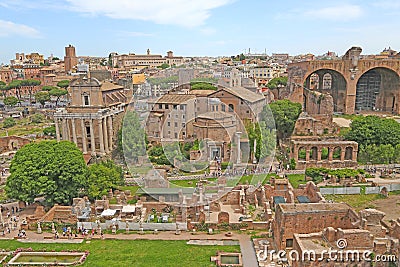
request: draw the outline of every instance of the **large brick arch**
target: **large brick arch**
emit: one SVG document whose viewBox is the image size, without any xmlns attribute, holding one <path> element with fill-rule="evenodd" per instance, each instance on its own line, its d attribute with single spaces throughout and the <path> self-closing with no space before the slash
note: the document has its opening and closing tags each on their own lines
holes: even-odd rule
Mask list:
<svg viewBox="0 0 400 267">
<path fill-rule="evenodd" d="M 315 90 L 322 93 L 328 93 L 332 96 L 334 104 L 334 112 L 344 112 L 345 108 L 345 103 L 347 87 L 348 81 L 344 75 L 338 70 L 333 69 L 329 68 L 320 68 L 313 71 L 310 71 L 304 76 L 303 83 L 307 89 Z M 330 74 L 332 79 L 331 89 L 323 89 L 323 78 L 325 74 Z M 310 79 L 313 74 L 317 74 L 319 76 L 319 80 L 318 89 L 313 88 L 310 83 Z"/>
<path fill-rule="evenodd" d="M 399 109 L 400 85 L 400 77 L 398 72 L 393 68 L 384 66 L 380 67 L 376 67 L 374 66 L 364 71 L 357 80 L 356 89 L 355 111 L 370 110 L 388 112 L 399 113 Z M 369 99 L 362 99 L 367 97 Z"/>
<path fill-rule="evenodd" d="M 361 48 L 357 47 L 353 47 L 346 52 L 342 59 L 332 60 L 315 60 L 291 63 L 288 67 L 288 86 L 286 92 L 279 97 L 286 97 L 295 102 L 304 103 L 304 97 L 303 88 L 304 83 L 309 76 L 314 73 L 323 70 L 330 70 L 341 74 L 346 82 L 346 90 L 344 108 L 343 113 L 350 114 L 356 113 L 355 107 L 356 103 L 356 93 L 357 83 L 363 74 L 373 69 L 378 68 L 390 69 L 400 77 L 400 57 L 382 59 L 360 58 Z M 400 96 L 396 100 L 395 108 L 391 112 L 396 113 L 400 113 Z M 399 87 L 396 91 L 400 91 Z"/>
</svg>

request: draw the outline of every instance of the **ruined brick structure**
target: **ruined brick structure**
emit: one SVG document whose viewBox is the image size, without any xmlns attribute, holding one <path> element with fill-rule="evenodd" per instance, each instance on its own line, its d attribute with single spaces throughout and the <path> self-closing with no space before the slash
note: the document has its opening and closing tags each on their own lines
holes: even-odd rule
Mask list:
<svg viewBox="0 0 400 267">
<path fill-rule="evenodd" d="M 357 228 L 353 225 L 359 220 L 357 215 L 346 203 L 319 203 L 299 204 L 293 203 L 291 204 L 280 204 L 276 206 L 275 215 L 275 220 L 273 224 L 273 227 L 275 243 L 278 249 L 284 249 L 293 247 L 294 233 L 303 234 L 318 232 L 328 227 L 347 229 L 352 229 Z"/>
<path fill-rule="evenodd" d="M 366 111 L 376 111 L 400 113 L 399 96 L 400 90 L 399 86 L 400 64 L 400 58 L 397 56 L 385 59 L 365 58 L 360 56 L 362 49 L 359 47 L 351 47 L 341 59 L 333 60 L 314 60 L 291 63 L 288 67 L 288 91 L 281 97 L 287 97 L 292 101 L 301 103 L 307 105 L 306 98 L 304 92 L 308 90 L 315 91 L 330 95 L 333 99 L 333 104 L 334 111 L 349 114 Z"/>
<path fill-rule="evenodd" d="M 5 137 L 1 137 L 0 140 L 0 153 L 10 152 L 11 151 L 15 151 L 19 149 L 23 146 L 30 143 L 31 142 L 29 139 L 21 137 L 15 136 L 9 136 Z"/>
<path fill-rule="evenodd" d="M 296 169 L 304 169 L 308 167 L 321 167 L 334 168 L 353 167 L 357 166 L 358 143 L 351 141 L 329 140 L 331 139 L 324 140 L 320 140 L 317 138 L 307 138 L 293 137 L 291 141 L 291 152 L 290 157 L 296 160 Z"/>
</svg>

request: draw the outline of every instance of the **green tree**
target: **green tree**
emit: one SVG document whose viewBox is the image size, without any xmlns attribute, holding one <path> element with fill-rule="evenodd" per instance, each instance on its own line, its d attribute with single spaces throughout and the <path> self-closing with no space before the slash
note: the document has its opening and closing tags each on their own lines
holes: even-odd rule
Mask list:
<svg viewBox="0 0 400 267">
<path fill-rule="evenodd" d="M 288 100 L 279 100 L 274 102 L 269 105 L 274 118 L 276 127 L 278 140 L 281 140 L 290 137 L 293 132 L 295 124 L 299 116 L 302 111 L 302 105 L 299 103 L 295 103 Z"/>
<path fill-rule="evenodd" d="M 56 131 L 55 126 L 48 126 L 50 127 L 46 127 L 43 131 L 44 135 L 50 136 L 54 136 L 56 135 Z"/>
<path fill-rule="evenodd" d="M 114 163 L 114 162 L 110 160 L 108 161 L 95 164 L 89 166 L 89 179 L 88 194 L 89 198 L 94 199 L 98 199 L 107 194 L 110 189 L 115 189 L 119 186 L 123 185 L 124 181 L 122 168 Z"/>
<path fill-rule="evenodd" d="M 5 105 L 12 107 L 14 106 L 19 102 L 17 97 L 13 96 L 7 96 L 9 97 L 5 97 L 4 102 Z"/>
<path fill-rule="evenodd" d="M 49 91 L 50 96 L 55 96 L 56 98 L 56 107 L 58 106 L 58 102 L 61 96 L 67 95 L 68 93 L 68 91 L 64 89 L 54 88 Z"/>
<path fill-rule="evenodd" d="M 120 138 L 120 147 L 122 147 L 123 153 L 126 160 L 128 164 L 133 164 L 138 163 L 138 157 L 146 155 L 145 133 L 138 116 L 135 111 L 128 110 L 125 115 L 123 122 L 123 125 Z"/>
<path fill-rule="evenodd" d="M 41 83 L 41 81 L 33 79 L 28 79 L 26 80 L 22 80 L 21 82 L 21 86 L 23 86 L 27 88 L 28 90 L 29 96 L 29 100 L 31 103 L 34 88 L 37 86 L 39 86 Z"/>
<path fill-rule="evenodd" d="M 270 89 L 275 89 L 279 88 L 286 87 L 288 81 L 288 77 L 277 77 L 272 79 L 268 82 L 267 87 Z"/>
<path fill-rule="evenodd" d="M 44 121 L 44 115 L 39 113 L 36 113 L 38 114 L 34 114 L 31 118 L 31 122 L 33 123 L 37 123 L 36 124 L 40 123 Z"/>
<path fill-rule="evenodd" d="M 42 91 L 48 91 L 49 92 L 54 89 L 58 89 L 60 87 L 52 86 L 43 86 L 42 89 Z"/>
<path fill-rule="evenodd" d="M 37 143 L 33 143 L 23 146 L 15 155 L 11 162 L 10 170 L 11 174 L 7 180 L 6 187 L 6 192 L 8 197 L 30 203 L 32 203 L 36 197 L 45 197 L 45 204 L 50 206 L 56 204 L 70 205 L 73 198 L 85 193 L 88 185 L 88 170 L 81 151 L 72 143 L 68 141 L 63 141 L 59 142 L 53 141 L 44 141 Z"/>
<path fill-rule="evenodd" d="M 213 91 L 217 90 L 217 87 L 209 83 L 205 82 L 191 82 L 191 90 L 215 90 Z"/>
<path fill-rule="evenodd" d="M 166 69 L 170 67 L 170 65 L 166 63 L 163 63 L 163 64 L 159 66 L 159 68 L 164 69 Z"/>
<path fill-rule="evenodd" d="M 6 98 L 6 94 L 8 90 L 8 88 L 5 82 L 4 82 L 0 80 L 0 90 L 2 93 L 4 98 L 5 96 Z"/>
<path fill-rule="evenodd" d="M 14 118 L 10 117 L 9 117 L 5 119 L 4 119 L 3 123 L 3 127 L 6 128 L 10 128 L 16 125 L 16 122 Z"/>
<path fill-rule="evenodd" d="M 16 95 L 16 96 L 19 100 L 21 97 L 20 90 L 21 84 L 21 80 L 13 80 L 13 81 L 9 83 L 7 87 L 9 89 L 7 90 L 15 89 Z"/>
<path fill-rule="evenodd" d="M 68 80 L 62 80 L 58 82 L 57 85 L 58 87 L 66 89 L 68 88 L 70 81 Z"/>
<path fill-rule="evenodd" d="M 36 101 L 40 103 L 43 107 L 47 101 L 50 101 L 50 96 L 49 92 L 44 91 L 40 91 L 36 93 L 35 96 Z"/>
<path fill-rule="evenodd" d="M 348 140 L 356 141 L 358 143 L 365 146 L 373 144 L 377 145 L 386 144 L 390 144 L 394 147 L 398 144 L 400 144 L 400 125 L 396 120 L 392 119 L 381 118 L 376 116 L 357 116 L 352 122 L 350 126 L 350 130 L 346 133 L 344 137 Z"/>
</svg>

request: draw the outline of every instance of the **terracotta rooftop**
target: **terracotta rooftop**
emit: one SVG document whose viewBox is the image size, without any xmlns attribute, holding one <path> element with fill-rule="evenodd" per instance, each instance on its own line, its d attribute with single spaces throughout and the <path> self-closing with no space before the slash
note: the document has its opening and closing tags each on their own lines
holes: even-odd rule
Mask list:
<svg viewBox="0 0 400 267">
<path fill-rule="evenodd" d="M 251 91 L 243 87 L 234 87 L 232 88 L 225 88 L 221 89 L 238 97 L 251 103 L 253 103 L 259 101 L 265 100 L 265 98 L 262 94 L 258 94 Z"/>
<path fill-rule="evenodd" d="M 190 89 L 189 94 L 203 96 L 207 96 L 215 92 L 215 90 L 191 90 Z"/>
<path fill-rule="evenodd" d="M 123 86 L 119 85 L 109 82 L 103 82 L 101 86 L 101 91 L 108 91 L 120 89 L 123 89 Z"/>
<path fill-rule="evenodd" d="M 193 95 L 183 94 L 166 94 L 159 98 L 157 102 L 156 100 L 156 104 L 162 104 L 160 103 L 171 104 L 180 104 L 185 102 L 197 98 Z"/>
</svg>

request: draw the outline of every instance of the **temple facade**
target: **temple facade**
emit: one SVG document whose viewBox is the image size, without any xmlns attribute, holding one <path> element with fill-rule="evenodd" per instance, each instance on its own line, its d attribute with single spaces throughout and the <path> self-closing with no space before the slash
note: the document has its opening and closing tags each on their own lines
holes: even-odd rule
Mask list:
<svg viewBox="0 0 400 267">
<path fill-rule="evenodd" d="M 75 143 L 80 150 L 85 154 L 89 153 L 93 156 L 103 156 L 109 153 L 113 150 L 118 130 L 121 126 L 125 109 L 129 99 L 128 94 L 122 86 L 114 84 L 110 82 L 100 82 L 96 79 L 83 77 L 72 81 L 69 88 L 71 96 L 71 104 L 66 108 L 58 109 L 54 116 L 57 140 L 68 140 Z"/>
</svg>

